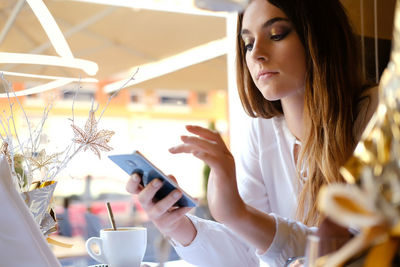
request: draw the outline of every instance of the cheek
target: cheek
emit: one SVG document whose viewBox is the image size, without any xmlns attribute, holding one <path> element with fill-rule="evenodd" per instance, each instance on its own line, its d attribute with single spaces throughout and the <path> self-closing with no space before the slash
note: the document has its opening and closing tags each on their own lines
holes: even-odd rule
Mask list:
<svg viewBox="0 0 400 267">
<path fill-rule="evenodd" d="M 287 70 L 292 76 L 296 83 L 300 85 L 304 85 L 305 76 L 306 72 L 306 65 L 305 52 L 303 46 L 300 44 L 298 44 L 288 49 L 284 60 L 287 62 L 290 62 L 290 64 L 287 64 Z"/>
<path fill-rule="evenodd" d="M 252 64 L 251 62 L 251 58 L 249 54 L 250 53 L 246 53 L 246 58 L 245 56 L 247 69 L 250 71 L 251 74 L 251 70 L 252 68 L 251 69 Z"/>
<path fill-rule="evenodd" d="M 292 70 L 295 75 L 295 79 L 296 78 L 304 82 L 305 77 L 306 73 L 306 57 L 304 49 L 302 45 L 301 44 L 297 44 L 291 51 L 289 54 L 290 60 L 292 64 L 290 65 Z"/>
<path fill-rule="evenodd" d="M 248 70 L 253 78 L 254 78 L 254 73 L 253 75 L 254 69 L 254 65 L 255 65 L 251 58 L 248 54 L 247 52 L 246 57 L 246 65 Z"/>
</svg>

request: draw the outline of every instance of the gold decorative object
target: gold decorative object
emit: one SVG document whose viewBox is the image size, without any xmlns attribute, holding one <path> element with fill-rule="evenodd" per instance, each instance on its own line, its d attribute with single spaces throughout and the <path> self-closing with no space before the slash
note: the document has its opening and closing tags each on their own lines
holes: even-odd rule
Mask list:
<svg viewBox="0 0 400 267">
<path fill-rule="evenodd" d="M 392 261 L 395 255 L 399 251 L 400 235 L 400 0 L 396 0 L 396 7 L 391 57 L 390 61 L 384 72 L 379 85 L 380 95 L 379 105 L 349 161 L 340 170 L 348 185 L 331 185 L 322 189 L 320 193 L 318 203 L 321 211 L 327 215 L 330 219 L 345 227 L 353 227 L 361 232 L 335 253 L 321 258 L 317 261 L 318 266 L 342 266 L 351 259 L 357 258 L 361 255 L 365 256 L 362 266 L 378 266 L 383 267 L 392 266 Z"/>
</svg>

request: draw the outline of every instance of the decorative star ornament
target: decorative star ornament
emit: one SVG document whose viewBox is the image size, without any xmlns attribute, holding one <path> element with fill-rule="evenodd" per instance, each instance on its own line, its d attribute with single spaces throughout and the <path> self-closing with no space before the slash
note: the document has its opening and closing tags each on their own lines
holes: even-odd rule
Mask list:
<svg viewBox="0 0 400 267">
<path fill-rule="evenodd" d="M 6 158 L 8 163 L 11 165 L 12 161 L 11 162 L 11 157 L 10 152 L 8 146 L 9 148 L 9 144 L 5 141 L 4 141 L 1 146 L 0 149 L 0 155 L 4 155 Z"/>
<path fill-rule="evenodd" d="M 47 167 L 50 163 L 51 164 L 59 162 L 58 159 L 57 159 L 60 154 L 61 153 L 50 154 L 52 155 L 47 155 L 45 150 L 43 149 L 38 153 L 31 153 L 31 156 L 27 158 L 31 163 L 33 167 L 35 167 L 36 168 L 31 171 L 40 170 L 44 169 L 43 168 L 47 169 Z"/>
<path fill-rule="evenodd" d="M 95 114 L 94 110 L 90 110 L 88 119 L 86 121 L 84 129 L 82 129 L 74 124 L 71 125 L 75 136 L 72 141 L 80 146 L 85 151 L 88 149 L 92 150 L 100 159 L 101 157 L 100 151 L 111 151 L 113 148 L 108 145 L 108 143 L 115 132 L 108 130 L 103 130 L 97 131 L 97 125 L 98 123 L 95 118 Z"/>
</svg>

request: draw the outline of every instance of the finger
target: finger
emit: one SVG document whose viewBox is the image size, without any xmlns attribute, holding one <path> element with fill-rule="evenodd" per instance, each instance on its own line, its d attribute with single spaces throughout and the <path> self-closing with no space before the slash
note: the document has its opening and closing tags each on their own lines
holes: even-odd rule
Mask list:
<svg viewBox="0 0 400 267">
<path fill-rule="evenodd" d="M 191 153 L 195 154 L 196 153 L 202 153 L 208 155 L 208 157 L 220 158 L 225 155 L 229 155 L 230 153 L 229 151 L 224 144 L 222 145 L 213 143 L 209 141 L 202 139 L 194 137 L 186 136 L 182 136 L 182 141 L 184 141 L 186 145 L 192 145 L 191 149 Z"/>
<path fill-rule="evenodd" d="M 168 176 L 171 180 L 177 184 L 178 184 L 177 180 L 176 179 L 173 175 L 168 175 Z"/>
<path fill-rule="evenodd" d="M 156 219 L 160 217 L 164 214 L 182 197 L 182 193 L 178 190 L 173 190 L 173 191 L 153 205 L 151 209 L 148 213 L 149 218 L 154 219 Z"/>
<path fill-rule="evenodd" d="M 169 152 L 173 154 L 184 153 L 190 153 L 194 155 L 196 157 L 202 160 L 207 164 L 213 167 L 215 159 L 219 158 L 215 150 L 203 151 L 199 149 L 192 146 L 186 145 L 178 145 L 180 146 L 176 146 L 169 149 Z M 215 154 L 217 155 L 212 155 L 207 152 L 211 151 Z"/>
<path fill-rule="evenodd" d="M 221 146 L 211 141 L 196 137 L 192 136 L 183 136 L 182 135 L 181 140 L 185 143 L 171 148 L 168 150 L 172 153 L 193 153 L 196 151 L 202 151 L 215 154 L 222 150 L 223 151 L 227 150 L 225 146 Z"/>
<path fill-rule="evenodd" d="M 168 221 L 171 225 L 175 223 L 184 215 L 192 209 L 191 207 L 181 207 L 171 210 L 173 211 L 167 212 L 163 218 L 163 220 Z"/>
<path fill-rule="evenodd" d="M 218 168 L 221 163 L 219 157 L 203 151 L 197 151 L 193 152 L 193 154 L 194 156 L 203 161 L 212 168 Z"/>
<path fill-rule="evenodd" d="M 187 207 L 178 207 L 180 208 L 176 208 L 169 212 L 167 212 L 164 214 L 157 220 L 155 222 L 157 226 L 166 230 L 172 226 L 172 227 L 188 212 L 193 208 Z"/>
<path fill-rule="evenodd" d="M 186 128 L 188 131 L 194 134 L 198 135 L 203 138 L 214 141 L 220 144 L 224 144 L 224 142 L 222 138 L 218 132 L 217 131 L 208 129 L 203 127 L 191 125 L 187 125 Z"/>
<path fill-rule="evenodd" d="M 147 209 L 153 205 L 153 199 L 157 191 L 162 187 L 163 183 L 158 179 L 154 179 L 138 194 L 138 199 L 142 206 L 146 209 Z"/>
<path fill-rule="evenodd" d="M 179 145 L 169 148 L 169 152 L 173 154 L 182 153 L 193 153 L 195 150 L 194 146 L 189 144 L 183 144 Z"/>
<path fill-rule="evenodd" d="M 126 189 L 129 193 L 134 194 L 138 194 L 143 188 L 143 187 L 140 183 L 141 179 L 139 175 L 135 173 L 133 174 L 132 174 L 128 181 L 126 185 Z"/>
<path fill-rule="evenodd" d="M 214 150 L 219 147 L 221 147 L 219 144 L 214 141 L 207 140 L 205 139 L 192 136 L 181 136 L 181 140 L 186 144 L 189 144 L 195 146 L 199 148 L 202 148 L 202 150 L 208 150 L 212 149 Z"/>
</svg>

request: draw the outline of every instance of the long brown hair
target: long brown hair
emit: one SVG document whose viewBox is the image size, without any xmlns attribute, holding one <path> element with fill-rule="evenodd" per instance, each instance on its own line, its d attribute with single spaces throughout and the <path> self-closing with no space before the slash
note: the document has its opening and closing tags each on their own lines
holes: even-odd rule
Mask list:
<svg viewBox="0 0 400 267">
<path fill-rule="evenodd" d="M 297 217 L 308 225 L 318 225 L 323 217 L 317 211 L 316 203 L 317 195 L 321 185 L 338 182 L 344 182 L 338 170 L 346 161 L 353 152 L 356 142 L 353 128 L 359 112 L 360 101 L 364 98 L 366 90 L 365 82 L 362 77 L 358 43 L 344 9 L 339 0 L 267 0 L 272 4 L 281 9 L 287 16 L 292 23 L 305 49 L 306 54 L 305 111 L 306 134 L 302 144 L 297 167 L 299 171 L 301 166 L 306 166 L 307 178 L 300 181 L 303 185 L 299 197 L 299 205 L 297 211 Z M 284 114 L 280 101 L 267 101 L 254 84 L 246 65 L 244 44 L 240 36 L 243 14 L 240 14 L 238 19 L 237 52 L 237 79 L 240 98 L 246 112 L 253 117 L 269 118 Z"/>
</svg>

